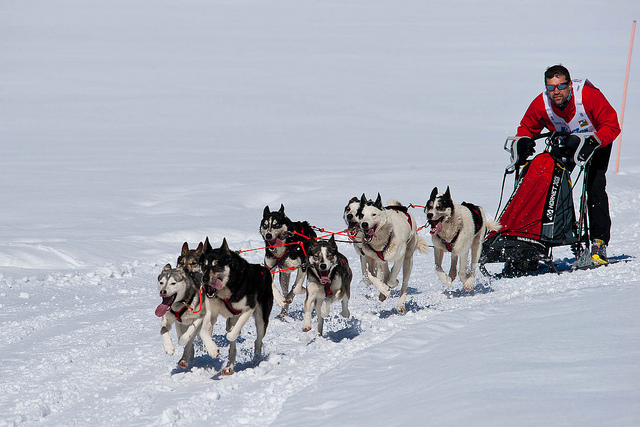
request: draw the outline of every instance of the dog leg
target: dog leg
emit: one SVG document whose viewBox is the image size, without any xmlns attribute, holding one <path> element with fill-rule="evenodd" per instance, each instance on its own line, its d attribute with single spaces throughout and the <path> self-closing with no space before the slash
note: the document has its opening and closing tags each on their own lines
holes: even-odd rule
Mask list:
<svg viewBox="0 0 640 427">
<path fill-rule="evenodd" d="M 382 280 L 376 276 L 373 275 L 369 272 L 367 272 L 369 279 L 371 282 L 380 293 L 380 300 L 383 301 L 390 295 L 390 289 L 388 285 L 382 282 Z"/>
<path fill-rule="evenodd" d="M 207 315 L 205 318 L 199 334 L 209 354 L 213 358 L 218 358 L 220 354 L 220 350 L 213 340 L 212 338 L 213 328 L 217 320 L 218 314 L 214 311 L 207 305 L 208 311 Z"/>
<path fill-rule="evenodd" d="M 399 261 L 395 261 L 393 265 L 390 273 L 389 278 L 386 282 L 389 287 L 390 288 L 394 288 L 398 286 L 399 282 L 398 278 L 401 268 L 402 270 L 403 265 L 404 264 Z"/>
<path fill-rule="evenodd" d="M 300 267 L 297 270 L 295 281 L 293 287 L 287 296 L 286 301 L 289 305 L 293 300 L 294 296 L 305 292 L 303 285 L 306 274 Z"/>
<path fill-rule="evenodd" d="M 322 336 L 323 335 L 324 317 L 318 315 L 317 320 L 317 332 L 318 336 Z"/>
<path fill-rule="evenodd" d="M 192 342 L 196 334 L 200 329 L 204 319 L 200 318 L 194 321 L 180 336 L 179 341 L 179 345 L 184 346 L 189 342 Z"/>
<path fill-rule="evenodd" d="M 238 316 L 236 321 L 231 330 L 227 332 L 227 338 L 230 342 L 235 341 L 238 337 L 240 333 L 242 328 L 246 323 L 253 313 L 254 313 L 255 309 L 250 309 L 243 312 Z"/>
<path fill-rule="evenodd" d="M 262 351 L 263 339 L 266 333 L 267 324 L 265 324 L 263 311 L 260 305 L 258 305 L 254 313 L 254 318 L 256 329 L 256 333 L 257 337 L 255 341 L 254 348 L 254 361 L 261 355 Z"/>
<path fill-rule="evenodd" d="M 237 342 L 234 341 L 230 342 L 229 351 L 228 361 L 226 366 L 222 369 L 221 374 L 224 376 L 232 375 L 234 372 L 235 361 L 237 352 L 236 343 Z"/>
<path fill-rule="evenodd" d="M 442 263 L 444 255 L 444 251 L 436 247 L 434 250 L 435 269 L 436 273 L 443 284 L 447 287 L 451 287 L 452 281 L 450 277 L 446 275 L 442 267 Z"/>
<path fill-rule="evenodd" d="M 317 294 L 319 291 L 319 287 L 315 286 L 312 287 L 310 283 L 307 286 L 307 293 L 304 305 L 303 324 L 302 331 L 307 332 L 311 330 L 312 315 L 312 311 L 316 308 L 316 302 Z"/>
<path fill-rule="evenodd" d="M 230 341 L 229 350 L 229 354 L 227 364 L 222 370 L 221 373 L 224 377 L 230 375 L 234 373 L 234 369 L 235 361 L 237 353 L 236 340 Z M 227 334 L 232 331 L 235 326 L 238 322 L 239 316 L 233 316 L 228 318 L 226 324 L 226 328 Z"/>
<path fill-rule="evenodd" d="M 282 308 L 281 313 L 276 317 L 280 318 L 284 318 L 288 313 L 288 308 L 291 301 L 289 299 L 289 290 L 290 272 L 279 272 L 279 280 L 282 291 L 282 295 L 286 295 L 284 305 Z"/>
<path fill-rule="evenodd" d="M 342 299 L 341 301 L 342 307 L 342 313 L 341 313 L 344 318 L 349 318 L 350 316 L 350 312 L 348 306 L 349 298 L 346 294 Z"/>
<path fill-rule="evenodd" d="M 163 343 L 164 350 L 167 355 L 172 356 L 175 352 L 175 348 L 173 345 L 169 332 L 171 328 L 173 322 L 165 317 L 163 316 L 161 324 L 161 331 L 160 331 Z"/>
<path fill-rule="evenodd" d="M 285 298 L 277 287 L 275 281 L 272 281 L 272 291 L 275 303 L 282 308 L 284 308 L 286 304 Z"/>
<path fill-rule="evenodd" d="M 472 264 L 470 272 L 467 269 L 468 256 L 468 252 L 460 255 L 460 278 L 463 283 L 465 291 L 473 291 L 473 283 L 475 276 L 475 266 L 478 263 L 474 263 L 472 257 Z"/>
<path fill-rule="evenodd" d="M 451 256 L 451 266 L 449 272 L 449 277 L 452 283 L 455 279 L 457 275 L 458 270 L 457 269 L 459 256 L 455 254 L 452 251 Z M 466 269 L 466 266 L 463 268 Z M 461 267 L 461 271 L 463 270 Z"/>
<path fill-rule="evenodd" d="M 187 370 L 188 366 L 193 360 L 194 356 L 194 352 L 193 339 L 195 337 L 194 335 L 190 341 L 180 345 L 184 345 L 183 355 L 181 357 L 177 365 Z M 176 323 L 176 331 L 180 340 L 187 333 L 188 329 L 187 327 L 180 323 Z"/>
<path fill-rule="evenodd" d="M 408 284 L 410 276 L 412 271 L 413 263 L 413 253 L 407 253 L 404 258 L 403 265 L 403 278 L 399 301 L 397 305 L 397 310 L 399 314 L 404 314 L 406 311 L 405 305 L 407 296 Z"/>
<path fill-rule="evenodd" d="M 360 260 L 362 276 L 363 282 L 368 285 L 372 285 L 368 278 L 367 271 L 371 271 L 372 274 L 375 274 L 375 265 L 371 265 L 368 261 L 368 258 L 364 255 L 360 255 Z"/>
</svg>

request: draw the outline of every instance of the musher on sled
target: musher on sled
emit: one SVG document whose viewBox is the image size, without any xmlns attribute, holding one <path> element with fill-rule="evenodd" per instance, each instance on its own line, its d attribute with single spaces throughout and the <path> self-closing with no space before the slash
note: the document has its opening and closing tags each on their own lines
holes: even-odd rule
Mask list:
<svg viewBox="0 0 640 427">
<path fill-rule="evenodd" d="M 571 80 L 569 72 L 563 65 L 554 65 L 545 70 L 545 90 L 532 101 L 522 119 L 511 147 L 504 147 L 512 152 L 511 172 L 516 171 L 516 189 L 501 216 L 500 223 L 504 226 L 513 216 L 519 216 L 516 227 L 534 224 L 526 216 L 533 217 L 529 211 L 532 202 L 526 200 L 530 194 L 516 194 L 534 189 L 542 199 L 534 209 L 549 209 L 551 196 L 556 197 L 556 205 L 564 204 L 564 211 L 571 209 L 570 213 L 554 212 L 552 216 L 567 215 L 573 217 L 574 229 L 562 236 L 556 228 L 569 226 L 558 224 L 558 220 L 550 217 L 545 221 L 545 210 L 537 218 L 538 235 L 514 232 L 514 236 L 507 237 L 509 227 L 503 228 L 505 236 L 489 235 L 485 241 L 483 259 L 487 262 L 505 261 L 505 274 L 515 270 L 516 273 L 536 269 L 540 260 L 545 261 L 551 268 L 550 248 L 586 239 L 585 245 L 590 242 L 590 264 L 607 264 L 606 248 L 609 242 L 611 224 L 605 178 L 613 142 L 621 131 L 616 113 L 603 94 L 588 80 Z M 570 173 L 577 164 L 584 168 L 583 199 L 581 203 L 579 225 L 584 224 L 588 212 L 588 231 L 576 231 L 573 201 L 570 196 L 574 186 L 570 183 Z M 538 156 L 529 163 L 527 159 L 534 154 L 535 140 L 545 136 L 540 134 L 546 127 L 550 132 L 547 141 L 548 158 L 545 164 Z M 569 189 L 553 188 L 555 182 L 562 182 Z M 497 237 L 505 237 L 509 242 L 497 242 Z M 544 250 L 536 248 L 536 244 L 548 251 L 547 256 L 543 255 Z M 518 181 L 518 174 L 522 167 L 522 177 Z M 518 246 L 514 245 L 514 239 L 519 239 Z M 531 174 L 525 181 L 524 173 Z M 545 237 L 545 226 L 550 227 Z M 569 195 L 557 196 L 563 191 Z M 549 175 L 539 179 L 536 175 Z"/>
</svg>

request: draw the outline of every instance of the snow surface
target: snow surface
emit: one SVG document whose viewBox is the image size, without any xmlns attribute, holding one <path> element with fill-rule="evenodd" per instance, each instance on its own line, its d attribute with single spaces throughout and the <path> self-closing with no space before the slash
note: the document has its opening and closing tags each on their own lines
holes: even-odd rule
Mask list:
<svg viewBox="0 0 640 427">
<path fill-rule="evenodd" d="M 255 329 L 250 321 L 240 337 L 237 371 L 232 377 L 220 377 L 229 350 L 220 321 L 213 336 L 222 349 L 221 359 L 210 359 L 199 341 L 193 369 L 176 369 L 180 352 L 171 358 L 164 353 L 154 310 L 159 301 L 155 279 L 165 263 L 174 263 L 183 242 L 228 240 L 233 249 L 262 248 L 258 227 L 264 206 L 284 203 L 289 216 L 335 232 L 343 229 L 342 211 L 350 197 L 363 194 L 422 205 L 433 187 L 450 187 L 455 200 L 481 204 L 491 217 L 497 208 L 507 154 L 501 150 L 505 137 L 513 134 L 529 102 L 542 90 L 544 68 L 560 61 L 577 77 L 589 77 L 620 111 L 632 20 L 640 16 L 638 1 L 458 1 L 150 0 L 9 0 L 0 3 L 0 145 L 0 379 L 0 425 L 110 426 L 131 425 L 313 425 L 640 426 L 640 315 L 638 244 L 640 229 L 640 66 L 637 53 L 631 65 L 619 174 L 607 175 L 613 222 L 609 256 L 632 261 L 590 271 L 499 280 L 478 276 L 475 294 L 446 298 L 434 271 L 432 254 L 416 254 L 405 316 L 396 313 L 397 290 L 382 304 L 362 281 L 357 256 L 349 244 L 339 244 L 354 270 L 350 319 L 341 319 L 337 305 L 325 324 L 325 338 L 302 332 L 302 296 L 295 299 L 290 317 L 280 321 L 273 310 L 261 361 L 251 361 Z M 245 253 L 250 262 L 261 263 L 262 250 Z M 566 264 L 573 256 L 560 248 L 555 257 Z M 412 212 L 422 224 L 425 216 L 418 208 Z"/>
</svg>

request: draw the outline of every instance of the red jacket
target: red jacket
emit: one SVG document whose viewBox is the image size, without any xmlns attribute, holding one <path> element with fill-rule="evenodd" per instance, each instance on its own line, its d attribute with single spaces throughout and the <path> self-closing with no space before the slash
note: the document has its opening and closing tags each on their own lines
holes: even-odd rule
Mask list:
<svg viewBox="0 0 640 427">
<path fill-rule="evenodd" d="M 582 99 L 585 110 L 590 120 L 596 129 L 596 134 L 601 142 L 603 147 L 612 143 L 621 132 L 616 112 L 599 89 L 590 84 L 586 84 L 582 90 Z M 517 131 L 517 136 L 532 136 L 540 134 L 544 127 L 555 132 L 555 127 L 549 118 L 545 108 L 543 97 L 546 94 L 542 93 L 533 100 L 522 119 Z M 573 92 L 571 98 L 565 108 L 561 110 L 551 103 L 554 111 L 558 116 L 564 119 L 568 124 L 576 113 Z"/>
</svg>

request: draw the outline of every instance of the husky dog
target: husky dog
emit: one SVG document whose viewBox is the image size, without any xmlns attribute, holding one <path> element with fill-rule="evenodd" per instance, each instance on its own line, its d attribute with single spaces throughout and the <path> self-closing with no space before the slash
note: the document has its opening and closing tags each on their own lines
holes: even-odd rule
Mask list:
<svg viewBox="0 0 640 427">
<path fill-rule="evenodd" d="M 189 273 L 196 284 L 200 284 L 202 275 L 200 269 L 199 262 L 203 249 L 203 242 L 199 243 L 196 249 L 189 249 L 188 243 L 184 242 L 181 252 L 177 259 L 176 263 L 177 267 L 182 267 Z"/>
<path fill-rule="evenodd" d="M 439 193 L 436 186 L 432 191 L 424 210 L 429 224 L 434 246 L 435 270 L 441 281 L 449 288 L 456 277 L 459 257 L 459 276 L 466 291 L 471 291 L 479 258 L 481 254 L 482 242 L 485 236 L 486 230 L 498 231 L 501 227 L 498 223 L 493 221 L 487 222 L 483 209 L 479 206 L 464 202 L 460 205 L 454 204 L 448 187 L 444 194 Z M 451 252 L 451 265 L 448 276 L 444 271 L 442 267 L 444 252 Z M 467 271 L 467 263 L 470 249 L 471 251 L 471 268 Z"/>
<path fill-rule="evenodd" d="M 266 245 L 264 263 L 272 272 L 280 271 L 279 278 L 282 294 L 273 283 L 273 293 L 276 303 L 283 308 L 278 317 L 283 317 L 287 315 L 289 306 L 295 294 L 302 293 L 306 270 L 304 264 L 309 244 L 313 242 L 317 236 L 309 223 L 305 221 L 292 221 L 285 215 L 283 203 L 278 211 L 270 211 L 269 206 L 264 207 L 263 216 L 260 226 L 260 232 Z M 298 269 L 294 285 L 290 292 L 289 287 L 290 276 L 292 269 Z"/>
<path fill-rule="evenodd" d="M 317 318 L 317 332 L 321 337 L 323 330 L 324 318 L 328 316 L 331 303 L 342 300 L 342 316 L 346 318 L 350 317 L 348 306 L 350 295 L 350 285 L 352 278 L 352 273 L 346 257 L 339 252 L 333 235 L 328 241 L 318 241 L 309 246 L 307 273 L 307 293 L 304 306 L 303 331 L 308 332 L 311 328 L 312 310 L 316 308 Z"/>
<path fill-rule="evenodd" d="M 354 247 L 360 258 L 360 261 L 363 281 L 367 284 L 371 285 L 367 272 L 368 271 L 375 275 L 379 272 L 383 275 L 382 270 L 376 268 L 376 260 L 367 256 L 363 250 L 363 246 L 362 239 L 364 235 L 358 223 L 356 215 L 362 204 L 362 198 L 353 197 L 344 209 L 343 218 L 348 227 L 347 231 L 349 239 L 353 242 Z M 389 275 L 387 264 L 385 262 L 384 267 L 387 270 L 383 273 Z M 369 200 L 368 202 L 373 202 Z"/>
<path fill-rule="evenodd" d="M 166 264 L 158 278 L 159 295 L 162 299 L 162 303 L 158 305 L 155 311 L 156 316 L 161 317 L 161 334 L 165 351 L 171 357 L 175 351 L 169 332 L 173 323 L 177 322 L 176 327 L 179 343 L 184 349 L 183 354 L 177 365 L 186 369 L 193 360 L 194 354 L 193 341 L 197 332 L 201 338 L 207 350 L 211 357 L 218 357 L 219 353 L 217 345 L 213 342 L 211 334 L 203 327 L 208 310 L 203 306 L 206 302 L 189 274 L 182 267 L 172 268 L 170 264 Z"/>
<path fill-rule="evenodd" d="M 388 263 L 393 262 L 393 266 L 389 274 L 384 276 L 384 281 L 368 272 L 369 279 L 380 292 L 380 300 L 382 301 L 390 295 L 390 289 L 399 285 L 398 278 L 401 268 L 403 273 L 403 280 L 397 310 L 401 314 L 405 312 L 405 306 L 408 284 L 413 264 L 413 255 L 416 249 L 425 254 L 428 249 L 426 242 L 417 235 L 417 225 L 412 215 L 408 213 L 407 208 L 394 201 L 386 208 L 382 206 L 380 193 L 374 203 L 368 202 L 363 193 L 361 200 L 361 206 L 356 215 L 358 222 L 363 234 L 363 250 L 368 257 L 375 259 L 377 264 L 381 267 Z"/>
<path fill-rule="evenodd" d="M 203 284 L 215 288 L 215 298 L 207 298 L 210 302 L 207 329 L 210 338 L 213 328 L 219 314 L 228 319 L 226 327 L 227 332 L 226 336 L 230 343 L 228 363 L 222 371 L 223 376 L 233 374 L 236 355 L 236 340 L 248 319 L 253 315 L 255 322 L 257 336 L 254 347 L 254 359 L 262 352 L 262 343 L 268 324 L 273 303 L 272 284 L 272 278 L 268 269 L 261 265 L 249 263 L 238 254 L 230 250 L 224 238 L 221 247 L 216 249 L 212 248 L 207 237 L 204 244 L 204 251 L 201 256 L 200 262 Z"/>
</svg>

